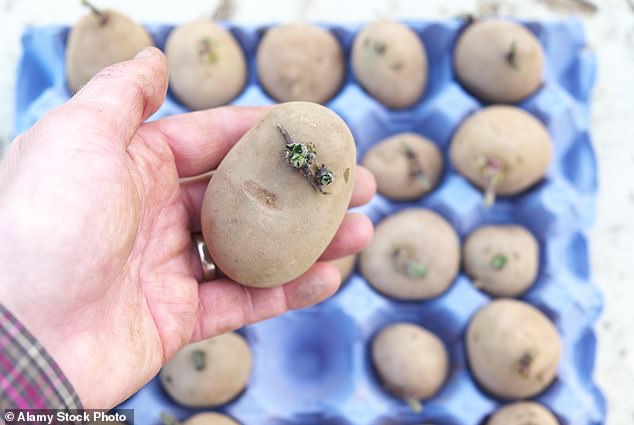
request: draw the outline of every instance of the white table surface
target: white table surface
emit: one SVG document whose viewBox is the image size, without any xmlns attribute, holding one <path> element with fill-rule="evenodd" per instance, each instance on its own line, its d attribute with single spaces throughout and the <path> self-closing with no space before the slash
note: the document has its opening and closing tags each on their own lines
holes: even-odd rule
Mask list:
<svg viewBox="0 0 634 425">
<path fill-rule="evenodd" d="M 236 0 L 232 20 L 242 23 L 275 22 L 295 20 L 342 22 L 349 21 L 362 22 L 381 17 L 423 19 L 442 19 L 465 13 L 484 14 L 494 12 L 532 19 L 548 19 L 573 14 L 581 15 L 591 48 L 596 51 L 599 61 L 599 75 L 594 93 L 592 115 L 592 136 L 598 159 L 600 188 L 597 220 L 591 235 L 591 263 L 593 278 L 603 292 L 605 309 L 596 327 L 599 339 L 598 355 L 595 376 L 608 401 L 608 425 L 634 424 L 634 171 L 634 53 L 634 0 L 348 0 Z M 17 63 L 21 53 L 20 36 L 25 26 L 57 23 L 71 24 L 86 12 L 78 0 L 0 0 L 0 157 L 10 142 L 13 119 L 14 91 Z M 162 0 L 94 0 L 96 4 L 121 10 L 139 22 L 180 23 L 199 17 L 210 16 L 217 2 L 213 0 L 187 0 L 178 2 Z M 582 5 L 590 1 L 599 9 L 595 13 Z"/>
</svg>

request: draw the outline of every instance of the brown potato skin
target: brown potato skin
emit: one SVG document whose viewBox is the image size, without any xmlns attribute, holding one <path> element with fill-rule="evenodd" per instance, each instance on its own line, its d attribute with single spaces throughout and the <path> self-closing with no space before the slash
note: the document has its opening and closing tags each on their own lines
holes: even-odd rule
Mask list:
<svg viewBox="0 0 634 425">
<path fill-rule="evenodd" d="M 544 63 L 544 53 L 539 40 L 528 30 L 522 26 L 513 22 L 502 20 L 482 20 L 469 25 L 460 36 L 454 51 L 454 64 L 458 80 L 472 93 L 477 97 L 488 102 L 505 103 L 515 103 L 534 93 L 541 85 Z M 515 67 L 507 61 L 507 56 L 515 42 Z"/>
<path fill-rule="evenodd" d="M 463 245 L 463 262 L 466 274 L 470 277 L 475 286 L 491 295 L 505 297 L 518 296 L 527 290 L 534 282 L 537 276 L 539 268 L 539 246 L 537 241 L 531 233 L 523 227 L 518 225 L 489 225 L 478 228 L 469 235 Z M 498 270 L 491 266 L 492 257 L 501 254 L 507 257 L 507 261 L 503 268 Z"/>
<path fill-rule="evenodd" d="M 467 354 L 472 373 L 485 390 L 500 398 L 516 400 L 535 396 L 546 388 L 555 377 L 561 356 L 562 345 L 560 337 L 553 323 L 539 310 L 527 303 L 512 299 L 497 299 L 486 305 L 478 311 L 469 323 L 466 336 Z M 523 374 L 518 371 L 518 363 L 526 353 L 530 353 L 532 361 L 527 372 Z"/>
<path fill-rule="evenodd" d="M 452 140 L 449 152 L 451 161 L 456 170 L 480 189 L 485 189 L 486 182 L 478 165 L 478 157 L 494 157 L 502 162 L 504 169 L 503 178 L 494 191 L 498 195 L 510 195 L 519 193 L 536 183 L 544 176 L 553 156 L 553 144 L 548 132 L 541 122 L 524 110 L 513 106 L 495 105 L 483 109 L 468 117 L 459 127 Z"/>
<path fill-rule="evenodd" d="M 202 19 L 182 25 L 171 32 L 166 42 L 165 52 L 167 57 L 170 71 L 170 87 L 178 99 L 188 108 L 194 110 L 208 109 L 229 103 L 241 92 L 245 85 L 247 77 L 247 66 L 245 56 L 240 46 L 231 33 L 217 24 L 208 19 Z M 215 60 L 210 61 L 199 54 L 200 42 L 206 39 L 212 40 L 212 46 Z"/>
<path fill-rule="evenodd" d="M 444 218 L 430 210 L 419 208 L 409 208 L 396 213 L 382 220 L 376 228 L 374 238 L 370 245 L 360 256 L 360 271 L 374 289 L 389 297 L 401 300 L 420 300 L 432 298 L 446 291 L 453 282 L 458 272 L 460 264 L 460 244 L 458 236 L 454 230 Z M 422 279 L 410 277 L 398 271 L 394 266 L 392 260 L 394 249 L 402 245 L 410 245 L 417 254 L 416 260 L 423 262 L 429 268 L 426 276 Z"/>
<path fill-rule="evenodd" d="M 189 418 L 183 425 L 240 425 L 240 424 L 228 416 L 223 414 L 212 412 L 206 412 L 204 413 L 199 413 Z"/>
<path fill-rule="evenodd" d="M 423 400 L 432 397 L 442 386 L 448 374 L 448 356 L 442 340 L 427 330 L 415 324 L 403 322 L 384 327 L 372 342 L 372 357 L 373 363 L 384 386 L 398 397 L 405 399 Z"/>
<path fill-rule="evenodd" d="M 438 184 L 443 172 L 443 163 L 442 154 L 438 147 L 431 141 L 417 134 L 405 132 L 396 134 L 382 140 L 371 148 L 366 154 L 362 164 L 371 171 L 375 177 L 377 185 L 377 191 L 388 198 L 398 201 L 405 201 L 419 199 L 434 189 Z M 404 151 L 404 145 L 408 146 L 416 155 L 422 169 L 429 181 L 431 187 L 425 188 L 409 175 L 409 162 Z"/>
<path fill-rule="evenodd" d="M 340 45 L 335 36 L 327 30 L 313 25 L 295 23 L 277 26 L 266 31 L 259 45 L 256 55 L 256 64 L 260 83 L 271 96 L 281 102 L 294 101 L 306 101 L 320 103 L 324 103 L 332 98 L 342 85 L 345 74 L 345 59 Z"/>
<path fill-rule="evenodd" d="M 424 45 L 420 37 L 408 27 L 395 21 L 387 20 L 379 20 L 364 27 L 355 38 L 352 49 L 352 67 L 358 81 L 367 91 L 371 95 L 388 107 L 396 109 L 406 108 L 418 102 L 422 96 L 427 82 L 427 58 Z M 382 50 L 375 48 L 377 42 L 385 46 L 383 53 L 378 53 Z"/>
<path fill-rule="evenodd" d="M 103 68 L 113 64 L 131 59 L 140 51 L 146 47 L 155 45 L 145 29 L 121 13 L 111 10 L 105 10 L 101 12 L 108 16 L 107 24 L 101 26 L 99 17 L 92 13 L 88 14 L 81 18 L 71 30 L 68 39 L 66 53 L 66 70 L 68 86 L 72 93 L 75 93 Z"/>
<path fill-rule="evenodd" d="M 229 277 L 242 284 L 257 287 L 278 286 L 300 276 L 314 264 L 333 238 L 347 211 L 354 184 L 356 150 L 352 134 L 345 123 L 333 112 L 318 104 L 303 102 L 290 102 L 273 107 L 257 125 L 244 135 L 226 156 L 214 174 L 204 196 L 201 216 L 203 235 L 209 251 L 217 266 Z M 285 160 L 285 142 L 277 125 L 282 125 L 295 142 L 313 143 L 317 150 L 316 163 L 323 163 L 336 174 L 333 183 L 324 188 L 330 194 L 322 194 L 311 185 L 307 178 Z"/>
<path fill-rule="evenodd" d="M 172 360 L 163 367 L 159 375 L 162 386 L 172 399 L 183 406 L 194 407 L 212 407 L 224 404 L 237 396 L 246 386 L 251 372 L 252 364 L 251 352 L 249 346 L 243 337 L 235 333 L 229 333 L 188 345 L 181 349 Z M 204 369 L 196 371 L 192 353 L 198 349 L 206 353 Z"/>
<path fill-rule="evenodd" d="M 343 257 L 336 260 L 331 261 L 332 264 L 336 266 L 340 273 L 342 277 L 342 283 L 346 281 L 351 275 L 355 265 L 356 261 L 357 255 L 348 255 L 350 256 Z"/>
<path fill-rule="evenodd" d="M 491 416 L 485 425 L 524 425 L 528 424 L 535 425 L 560 425 L 555 416 L 546 408 L 540 404 L 535 402 L 516 402 L 505 406 L 499 409 Z"/>
</svg>

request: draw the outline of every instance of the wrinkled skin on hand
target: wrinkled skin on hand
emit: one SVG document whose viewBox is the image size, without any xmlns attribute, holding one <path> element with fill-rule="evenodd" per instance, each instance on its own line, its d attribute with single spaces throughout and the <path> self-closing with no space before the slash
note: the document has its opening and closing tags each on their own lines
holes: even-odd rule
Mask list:
<svg viewBox="0 0 634 425">
<path fill-rule="evenodd" d="M 305 275 L 281 287 L 269 289 L 246 288 L 224 278 L 202 283 L 199 260 L 191 243 L 191 234 L 200 230 L 200 208 L 206 182 L 181 184 L 178 178 L 196 175 L 215 168 L 234 143 L 264 114 L 265 108 L 226 107 L 170 117 L 148 123 L 143 122 L 163 103 L 167 87 L 167 66 L 163 54 L 151 47 L 132 60 L 105 68 L 67 103 L 57 108 L 13 142 L 0 166 L 0 300 L 36 337 L 60 366 L 87 408 L 111 408 L 141 388 L 185 344 L 232 330 L 253 322 L 319 302 L 335 292 L 341 280 L 337 269 L 324 261 L 361 251 L 373 236 L 370 221 L 364 216 L 349 213 L 324 255 Z M 360 168 L 351 206 L 367 202 L 374 193 L 374 180 L 368 172 Z"/>
</svg>

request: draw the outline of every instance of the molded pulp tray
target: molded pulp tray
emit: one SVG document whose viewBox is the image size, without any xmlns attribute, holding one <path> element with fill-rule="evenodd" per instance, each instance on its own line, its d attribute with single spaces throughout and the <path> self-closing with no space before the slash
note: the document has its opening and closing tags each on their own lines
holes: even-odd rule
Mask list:
<svg viewBox="0 0 634 425">
<path fill-rule="evenodd" d="M 387 215 L 414 205 L 427 207 L 443 215 L 455 228 L 462 239 L 476 227 L 486 223 L 520 223 L 537 236 L 541 247 L 541 264 L 538 282 L 522 297 L 552 318 L 563 339 L 563 356 L 555 382 L 536 399 L 556 413 L 562 425 L 602 424 L 606 405 L 592 378 L 596 342 L 592 327 L 603 305 L 599 292 L 590 280 L 586 233 L 594 218 L 597 168 L 589 134 L 589 98 L 596 71 L 595 55 L 586 48 L 581 24 L 574 20 L 524 24 L 542 41 L 547 57 L 543 88 L 519 105 L 545 123 L 555 143 L 555 156 L 544 181 L 518 196 L 499 199 L 491 209 L 484 208 L 481 193 L 452 169 L 447 156 L 451 136 L 463 118 L 484 106 L 457 83 L 452 71 L 452 48 L 465 22 L 460 19 L 440 22 L 405 22 L 424 39 L 430 66 L 428 85 L 422 100 L 409 109 L 397 111 L 386 109 L 361 89 L 349 67 L 345 84 L 327 106 L 339 113 L 351 128 L 357 142 L 359 159 L 380 139 L 400 131 L 415 131 L 433 140 L 444 152 L 446 170 L 439 188 L 421 201 L 413 203 L 394 203 L 378 195 L 363 210 L 376 224 Z M 273 424 L 412 424 L 426 422 L 442 425 L 479 425 L 503 402 L 483 392 L 474 381 L 466 361 L 464 339 L 466 324 L 475 311 L 489 301 L 489 297 L 473 287 L 462 273 L 447 292 L 435 299 L 422 302 L 396 302 L 373 291 L 360 275 L 356 272 L 335 296 L 320 305 L 244 328 L 255 362 L 248 387 L 241 396 L 219 409 L 246 425 Z M 417 415 L 403 402 L 383 391 L 372 370 L 368 347 L 373 336 L 387 323 L 406 320 L 433 330 L 444 342 L 450 355 L 451 371 L 443 388 Z M 70 97 L 65 85 L 64 56 L 68 27 L 41 27 L 28 29 L 23 37 L 24 50 L 17 88 L 16 134 L 24 131 L 45 113 Z M 120 406 L 135 409 L 136 424 L 158 424 L 160 411 L 169 411 L 183 419 L 196 412 L 178 406 L 167 397 L 156 378 Z M 246 52 L 251 70 L 247 86 L 233 103 L 239 105 L 260 105 L 274 103 L 258 85 L 254 62 L 257 45 L 265 27 L 244 27 L 227 24 Z M 337 36 L 348 59 L 352 41 L 361 25 L 324 25 Z M 171 94 L 153 119 L 186 111 Z M 162 48 L 173 25 L 147 26 L 157 45 Z"/>
</svg>

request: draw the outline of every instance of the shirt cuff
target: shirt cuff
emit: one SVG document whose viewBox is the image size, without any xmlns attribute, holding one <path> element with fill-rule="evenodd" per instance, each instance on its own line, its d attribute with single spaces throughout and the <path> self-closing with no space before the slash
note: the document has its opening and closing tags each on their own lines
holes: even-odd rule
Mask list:
<svg viewBox="0 0 634 425">
<path fill-rule="evenodd" d="M 71 385 L 55 362 L 38 342 L 22 324 L 0 303 L 0 409 L 12 408 L 47 409 L 82 409 L 81 402 Z"/>
</svg>

